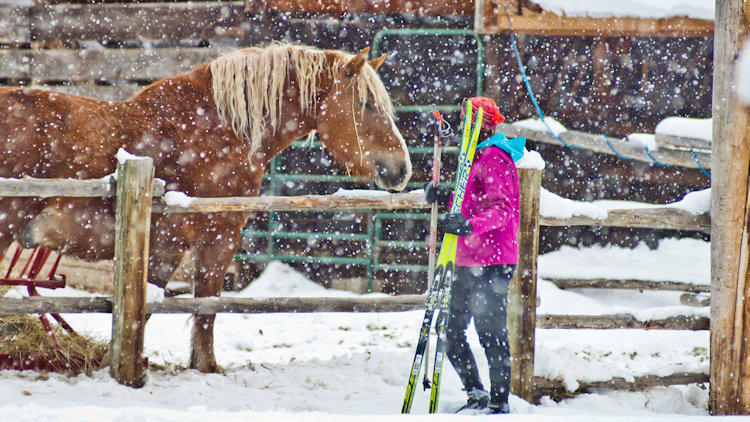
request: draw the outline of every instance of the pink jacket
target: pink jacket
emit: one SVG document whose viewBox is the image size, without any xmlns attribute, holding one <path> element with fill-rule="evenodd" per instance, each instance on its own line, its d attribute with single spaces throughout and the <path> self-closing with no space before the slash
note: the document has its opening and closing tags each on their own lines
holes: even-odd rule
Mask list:
<svg viewBox="0 0 750 422">
<path fill-rule="evenodd" d="M 497 147 L 491 146 L 477 150 L 469 176 L 460 213 L 468 219 L 472 226 L 472 234 L 467 237 L 458 237 L 456 265 L 465 267 L 472 266 L 486 266 L 504 264 L 517 264 L 519 255 L 517 235 L 520 221 L 519 206 L 519 182 L 516 167 L 509 154 Z"/>
</svg>

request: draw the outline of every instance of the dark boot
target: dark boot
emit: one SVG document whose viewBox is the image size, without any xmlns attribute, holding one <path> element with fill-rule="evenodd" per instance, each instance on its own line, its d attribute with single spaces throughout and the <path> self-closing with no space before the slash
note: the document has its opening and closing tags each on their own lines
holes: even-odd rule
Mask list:
<svg viewBox="0 0 750 422">
<path fill-rule="evenodd" d="M 487 408 L 489 402 L 490 396 L 488 392 L 484 390 L 475 388 L 467 392 L 468 399 L 466 404 L 457 410 L 456 413 L 466 410 L 471 409 L 475 409 L 479 410 Z"/>
<path fill-rule="evenodd" d="M 508 404 L 507 402 L 503 403 L 497 403 L 493 402 L 488 405 L 489 413 L 492 414 L 506 414 L 510 413 L 510 409 Z"/>
</svg>

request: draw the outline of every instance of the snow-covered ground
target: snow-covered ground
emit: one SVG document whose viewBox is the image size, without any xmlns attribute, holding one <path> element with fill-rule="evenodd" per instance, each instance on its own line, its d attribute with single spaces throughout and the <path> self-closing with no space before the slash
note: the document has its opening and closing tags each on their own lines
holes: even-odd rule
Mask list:
<svg viewBox="0 0 750 422">
<path fill-rule="evenodd" d="M 151 363 L 164 365 L 166 369 L 150 371 L 146 386 L 138 390 L 120 386 L 104 371 L 73 378 L 55 374 L 44 375 L 32 372 L 0 372 L 0 420 L 7 422 L 28 421 L 271 421 L 284 420 L 305 421 L 468 420 L 567 421 L 656 420 L 660 421 L 707 420 L 707 391 L 703 385 L 660 387 L 641 392 L 600 391 L 557 403 L 546 398 L 534 406 L 512 396 L 510 416 L 468 416 L 449 413 L 466 400 L 453 370 L 447 362 L 438 415 L 426 415 L 428 392 L 417 391 L 411 417 L 399 414 L 422 311 L 398 313 L 366 314 L 340 313 L 243 315 L 220 314 L 217 319 L 215 341 L 217 358 L 225 373 L 208 375 L 185 369 L 189 354 L 190 319 L 188 315 L 154 315 L 146 326 L 146 353 Z M 655 251 L 643 246 L 630 250 L 613 247 L 567 248 L 539 257 L 539 313 L 595 314 L 631 313 L 643 318 L 677 314 L 706 314 L 706 310 L 681 306 L 678 292 L 643 292 L 608 290 L 561 290 L 544 278 L 569 276 L 626 278 L 709 283 L 709 243 L 692 239 L 665 239 Z M 617 330 L 537 330 L 535 375 L 561 379 L 571 388 L 578 382 L 644 375 L 708 371 L 709 332 Z M 244 291 L 225 296 L 264 297 L 293 296 L 355 296 L 348 292 L 323 289 L 285 265 L 275 262 Z M 89 314 L 67 316 L 75 328 L 106 338 L 110 336 L 111 316 Z M 474 331 L 469 334 L 483 374 L 488 370 Z M 66 289 L 53 294 L 66 296 L 83 293 Z"/>
</svg>

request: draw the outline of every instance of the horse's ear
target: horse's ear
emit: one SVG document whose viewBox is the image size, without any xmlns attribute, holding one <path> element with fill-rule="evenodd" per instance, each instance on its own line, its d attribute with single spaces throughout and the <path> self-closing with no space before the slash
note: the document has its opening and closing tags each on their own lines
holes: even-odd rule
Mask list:
<svg viewBox="0 0 750 422">
<path fill-rule="evenodd" d="M 377 71 L 379 67 L 383 64 L 387 56 L 387 53 L 385 53 L 376 59 L 370 60 L 368 62 L 373 69 Z"/>
<path fill-rule="evenodd" d="M 367 61 L 367 57 L 369 52 L 369 46 L 363 49 L 348 62 L 345 67 L 346 72 L 348 76 L 353 76 L 359 73 Z"/>
</svg>

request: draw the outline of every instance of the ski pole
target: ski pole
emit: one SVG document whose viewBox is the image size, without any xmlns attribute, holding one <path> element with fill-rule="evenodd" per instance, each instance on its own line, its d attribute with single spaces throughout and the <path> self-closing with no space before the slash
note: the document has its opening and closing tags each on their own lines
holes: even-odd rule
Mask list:
<svg viewBox="0 0 750 422">
<path fill-rule="evenodd" d="M 443 128 L 443 117 L 437 108 L 433 112 L 436 122 L 434 131 L 433 148 L 433 155 L 432 178 L 434 188 L 437 188 L 439 181 L 441 153 L 441 142 L 439 134 Z M 435 260 L 436 252 L 437 222 L 437 200 L 431 204 L 430 221 L 428 264 L 428 269 L 427 290 L 434 277 Z M 426 391 L 430 387 L 430 383 L 428 371 L 429 365 L 429 340 L 425 350 L 425 368 L 423 382 L 423 387 Z"/>
</svg>

